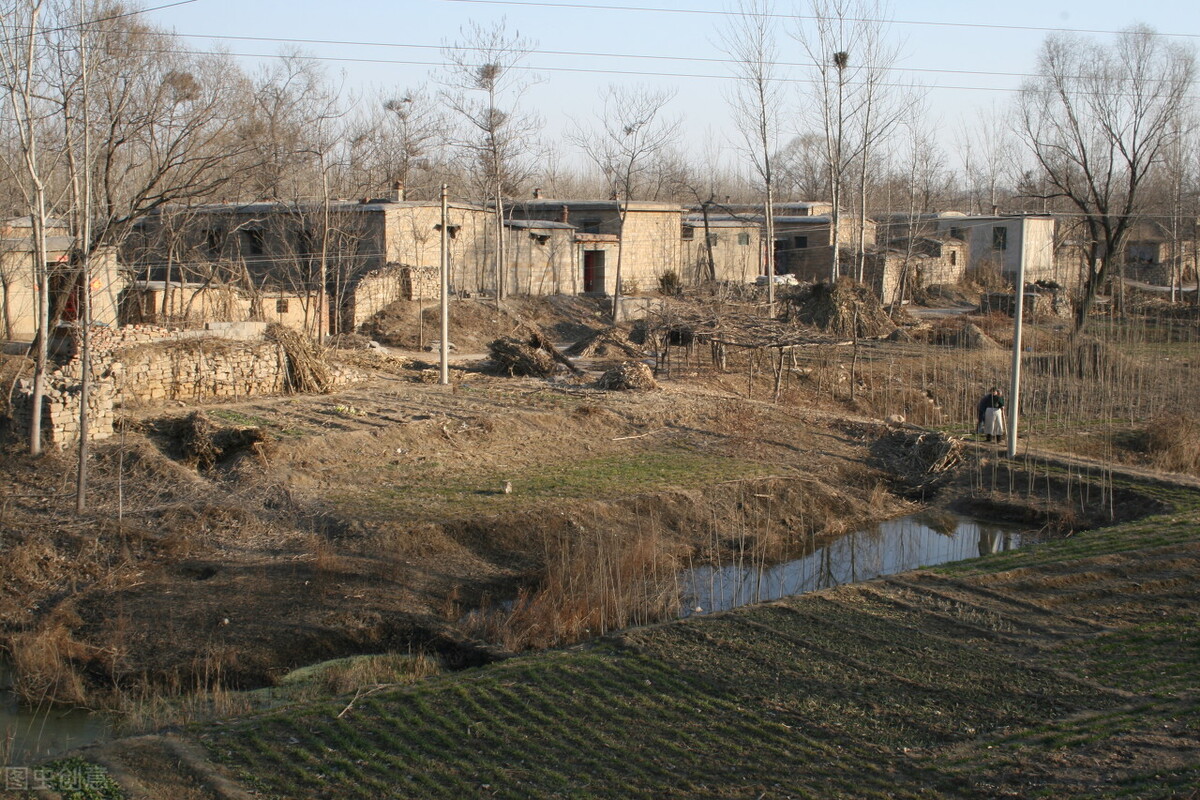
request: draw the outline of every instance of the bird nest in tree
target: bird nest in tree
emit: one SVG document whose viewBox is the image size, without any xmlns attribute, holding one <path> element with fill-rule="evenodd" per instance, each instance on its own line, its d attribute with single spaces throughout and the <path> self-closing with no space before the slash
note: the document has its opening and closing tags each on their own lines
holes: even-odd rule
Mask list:
<svg viewBox="0 0 1200 800">
<path fill-rule="evenodd" d="M 831 283 L 817 283 L 790 298 L 793 316 L 801 322 L 815 327 L 838 338 L 875 338 L 889 335 L 896 327 L 870 289 L 846 279 Z"/>
<path fill-rule="evenodd" d="M 550 377 L 562 366 L 574 374 L 580 374 L 580 370 L 556 349 L 550 339 L 536 326 L 530 323 L 521 323 L 512 335 L 494 340 L 488 345 L 491 358 L 503 370 L 514 376 Z"/>
<path fill-rule="evenodd" d="M 658 385 L 653 376 L 651 369 L 644 363 L 637 361 L 627 361 L 609 369 L 597 380 L 596 385 L 599 389 L 624 391 L 633 390 L 650 390 L 657 389 Z"/>
</svg>

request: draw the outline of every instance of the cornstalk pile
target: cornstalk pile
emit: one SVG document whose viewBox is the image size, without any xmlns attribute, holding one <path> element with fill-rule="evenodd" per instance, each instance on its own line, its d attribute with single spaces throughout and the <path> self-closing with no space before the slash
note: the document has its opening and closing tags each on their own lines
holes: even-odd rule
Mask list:
<svg viewBox="0 0 1200 800">
<path fill-rule="evenodd" d="M 266 337 L 280 346 L 286 359 L 284 390 L 291 393 L 328 393 L 332 391 L 333 381 L 327 364 L 303 334 L 283 325 L 273 324 L 267 328 Z"/>
</svg>

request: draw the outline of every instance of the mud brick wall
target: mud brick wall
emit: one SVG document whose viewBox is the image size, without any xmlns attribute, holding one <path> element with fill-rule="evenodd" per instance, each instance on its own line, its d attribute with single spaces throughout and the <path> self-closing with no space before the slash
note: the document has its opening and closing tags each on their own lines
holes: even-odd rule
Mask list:
<svg viewBox="0 0 1200 800">
<path fill-rule="evenodd" d="M 48 380 L 42 406 L 42 439 L 44 443 L 62 449 L 78 441 L 82 392 L 80 383 L 56 372 Z M 94 381 L 89 388 L 88 403 L 89 414 L 88 441 L 106 439 L 113 435 L 115 386 L 112 381 Z M 14 430 L 28 432 L 31 419 L 33 386 L 31 380 L 20 380 L 13 397 L 13 410 Z"/>
</svg>

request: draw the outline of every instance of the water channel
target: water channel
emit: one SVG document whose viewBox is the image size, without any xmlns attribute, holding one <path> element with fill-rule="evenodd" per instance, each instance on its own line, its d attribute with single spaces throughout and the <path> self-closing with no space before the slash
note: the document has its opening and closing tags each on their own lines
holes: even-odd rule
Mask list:
<svg viewBox="0 0 1200 800">
<path fill-rule="evenodd" d="M 918 568 L 968 559 L 1013 549 L 1032 542 L 1032 534 L 1022 532 L 1009 525 L 988 523 L 954 515 L 918 514 L 881 522 L 872 527 L 851 533 L 810 551 L 801 557 L 778 564 L 764 566 L 745 563 L 698 567 L 685 572 L 679 581 L 683 591 L 682 616 L 714 612 L 865 580 Z"/>
<path fill-rule="evenodd" d="M 744 564 L 699 567 L 685 572 L 681 577 L 683 616 L 724 610 L 899 572 L 1013 549 L 1031 541 L 1031 535 L 1004 525 L 985 523 L 961 517 L 916 515 L 886 521 L 837 539 L 783 564 L 757 567 Z M 9 665 L 0 659 L 0 765 L 28 765 L 69 750 L 107 739 L 111 734 L 111 721 L 107 716 L 76 709 L 30 708 L 19 703 L 11 688 L 12 676 Z"/>
<path fill-rule="evenodd" d="M 16 695 L 12 690 L 12 676 L 10 664 L 0 659 L 0 765 L 27 766 L 71 749 L 80 747 L 109 738 L 112 723 L 107 716 L 80 709 L 58 708 L 33 708 L 20 704 Z"/>
</svg>

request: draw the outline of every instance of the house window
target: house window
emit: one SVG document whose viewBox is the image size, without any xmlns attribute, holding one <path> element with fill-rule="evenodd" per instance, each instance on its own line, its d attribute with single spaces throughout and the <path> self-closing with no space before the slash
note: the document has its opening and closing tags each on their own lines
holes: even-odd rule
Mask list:
<svg viewBox="0 0 1200 800">
<path fill-rule="evenodd" d="M 276 314 L 287 314 L 289 310 L 289 299 L 276 299 Z"/>
<path fill-rule="evenodd" d="M 797 249 L 803 249 L 808 247 L 808 236 L 796 236 L 793 240 L 793 246 Z"/>
<path fill-rule="evenodd" d="M 695 234 L 695 228 L 689 225 L 684 225 L 681 229 L 681 239 L 685 241 L 690 241 L 694 240 Z"/>
<path fill-rule="evenodd" d="M 952 250 L 949 254 L 949 262 L 951 266 L 957 266 L 957 252 Z"/>
<path fill-rule="evenodd" d="M 1007 228 L 1000 226 L 995 226 L 992 230 L 992 249 L 998 251 L 1005 251 L 1007 248 Z"/>
<path fill-rule="evenodd" d="M 248 229 L 243 231 L 245 245 L 247 254 L 253 256 L 261 256 L 265 254 L 264 235 L 263 230 L 253 229 Z"/>
<path fill-rule="evenodd" d="M 209 230 L 203 231 L 205 246 L 209 255 L 214 257 L 220 255 L 221 247 L 221 232 L 217 230 Z"/>
<path fill-rule="evenodd" d="M 739 233 L 737 241 L 739 245 L 744 246 L 748 246 L 750 243 L 750 233 Z"/>
<path fill-rule="evenodd" d="M 601 232 L 601 218 L 585 218 L 581 220 L 581 233 L 598 234 Z"/>
</svg>

